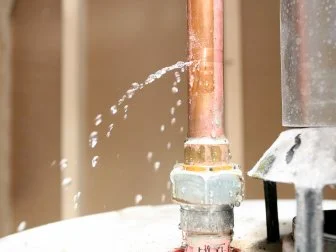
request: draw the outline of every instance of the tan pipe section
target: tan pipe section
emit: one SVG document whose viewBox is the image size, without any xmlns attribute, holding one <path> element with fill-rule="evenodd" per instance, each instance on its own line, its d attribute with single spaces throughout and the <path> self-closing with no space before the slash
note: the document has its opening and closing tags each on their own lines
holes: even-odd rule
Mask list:
<svg viewBox="0 0 336 252">
<path fill-rule="evenodd" d="M 223 0 L 188 0 L 188 22 L 189 44 L 189 60 L 194 62 L 189 71 L 189 119 L 188 138 L 211 137 L 216 138 L 224 136 L 223 123 L 223 28 Z"/>
</svg>

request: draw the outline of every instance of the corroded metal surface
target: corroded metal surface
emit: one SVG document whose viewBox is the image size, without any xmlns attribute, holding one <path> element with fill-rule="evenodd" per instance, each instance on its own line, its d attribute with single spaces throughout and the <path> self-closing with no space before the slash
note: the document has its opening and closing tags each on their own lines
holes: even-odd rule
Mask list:
<svg viewBox="0 0 336 252">
<path fill-rule="evenodd" d="M 219 138 L 215 139 L 209 138 L 196 138 L 186 141 L 184 145 L 184 163 L 187 165 L 210 166 L 221 166 L 225 165 L 229 163 L 230 156 L 229 149 L 229 142 L 224 138 Z"/>
<path fill-rule="evenodd" d="M 185 170 L 182 164 L 177 164 L 171 173 L 172 189 L 172 196 L 175 201 L 181 204 L 187 203 L 194 205 L 199 205 L 200 209 L 204 205 L 212 205 L 216 206 L 224 205 L 239 206 L 243 198 L 243 181 L 242 172 L 232 164 L 231 170 L 196 172 Z"/>
<path fill-rule="evenodd" d="M 323 187 L 330 184 L 336 184 L 336 158 L 335 154 L 336 128 L 306 128 L 302 129 L 294 129 L 283 132 L 270 148 L 266 152 L 254 167 L 247 175 L 268 181 L 288 183 L 293 183 L 296 187 L 297 211 L 297 220 L 295 237 L 296 241 L 295 247 L 295 251 L 310 251 L 323 252 L 323 238 L 322 191 Z"/>
<path fill-rule="evenodd" d="M 293 127 L 336 126 L 336 87 L 335 83 L 336 79 L 336 34 L 335 25 L 336 5 L 334 1 L 324 0 L 281 0 L 281 72 L 283 111 L 283 126 Z"/>
<path fill-rule="evenodd" d="M 335 150 L 336 134 L 336 128 L 305 128 L 303 129 L 293 129 L 282 132 L 278 138 L 268 150 L 264 154 L 253 168 L 248 174 L 249 176 L 262 179 L 276 182 L 293 183 L 298 186 L 310 188 L 321 187 L 330 184 L 336 184 L 336 154 Z"/>
</svg>

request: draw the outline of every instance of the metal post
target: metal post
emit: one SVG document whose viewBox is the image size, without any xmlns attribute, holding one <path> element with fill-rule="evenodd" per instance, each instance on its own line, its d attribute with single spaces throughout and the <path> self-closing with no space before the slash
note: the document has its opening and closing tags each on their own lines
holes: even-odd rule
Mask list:
<svg viewBox="0 0 336 252">
<path fill-rule="evenodd" d="M 264 189 L 265 201 L 266 211 L 267 233 L 267 241 L 271 243 L 272 243 L 276 242 L 280 240 L 279 227 L 278 213 L 277 204 L 277 191 L 276 182 L 264 181 Z"/>
<path fill-rule="evenodd" d="M 322 205 L 322 189 L 318 188 L 310 189 L 312 188 L 304 188 L 296 187 L 297 208 L 297 212 L 295 234 L 295 251 L 300 252 L 323 252 L 323 220 L 324 219 Z"/>
</svg>

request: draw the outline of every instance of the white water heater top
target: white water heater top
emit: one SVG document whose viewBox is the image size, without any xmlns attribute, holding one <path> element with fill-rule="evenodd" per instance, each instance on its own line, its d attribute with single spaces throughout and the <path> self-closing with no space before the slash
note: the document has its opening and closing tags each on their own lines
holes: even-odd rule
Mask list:
<svg viewBox="0 0 336 252">
<path fill-rule="evenodd" d="M 0 239 L 0 251 L 5 252 L 71 252 L 94 251 L 104 252 L 110 251 L 137 252 L 170 252 L 181 245 L 181 232 L 178 228 L 179 220 L 179 206 L 175 205 L 165 205 L 161 206 L 140 206 L 128 208 L 120 211 L 98 214 L 50 224 L 28 230 Z M 265 205 L 263 200 L 245 200 L 240 207 L 235 208 L 235 232 L 232 245 L 244 251 L 279 251 L 281 244 L 267 245 L 265 241 L 266 237 Z M 280 229 L 281 234 L 290 234 L 292 227 L 292 220 L 296 213 L 296 206 L 294 200 L 279 200 L 278 206 Z M 336 201 L 324 201 L 324 209 L 336 209 Z"/>
</svg>

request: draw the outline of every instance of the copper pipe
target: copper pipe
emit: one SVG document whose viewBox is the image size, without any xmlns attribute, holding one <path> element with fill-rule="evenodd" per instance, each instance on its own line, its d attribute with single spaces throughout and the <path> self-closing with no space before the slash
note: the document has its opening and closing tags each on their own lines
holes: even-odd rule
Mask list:
<svg viewBox="0 0 336 252">
<path fill-rule="evenodd" d="M 211 137 L 216 138 L 224 136 L 223 123 L 223 28 L 223 0 L 188 0 L 188 22 L 189 44 L 189 60 L 194 62 L 189 71 L 189 119 L 188 138 Z"/>
</svg>

